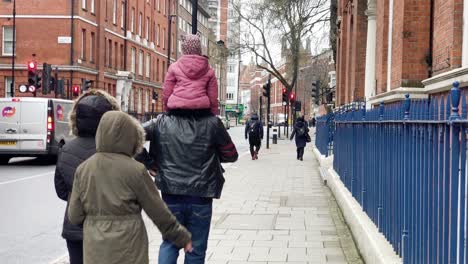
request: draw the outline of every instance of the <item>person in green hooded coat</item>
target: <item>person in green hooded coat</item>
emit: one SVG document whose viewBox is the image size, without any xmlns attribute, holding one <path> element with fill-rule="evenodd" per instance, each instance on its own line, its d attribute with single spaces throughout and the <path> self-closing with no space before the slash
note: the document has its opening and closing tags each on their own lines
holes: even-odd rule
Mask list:
<svg viewBox="0 0 468 264">
<path fill-rule="evenodd" d="M 96 134 L 96 153 L 78 167 L 76 172 L 69 204 L 68 217 L 72 224 L 83 224 L 83 251 L 85 264 L 123 264 L 127 263 L 138 264 L 145 264 L 149 263 L 147 232 L 142 218 L 141 211 L 143 209 L 161 232 L 164 238 L 187 251 L 191 251 L 191 235 L 176 219 L 162 200 L 144 165 L 134 160 L 133 156 L 142 150 L 145 138 L 145 133 L 138 121 L 123 112 L 111 111 L 103 115 Z"/>
</svg>

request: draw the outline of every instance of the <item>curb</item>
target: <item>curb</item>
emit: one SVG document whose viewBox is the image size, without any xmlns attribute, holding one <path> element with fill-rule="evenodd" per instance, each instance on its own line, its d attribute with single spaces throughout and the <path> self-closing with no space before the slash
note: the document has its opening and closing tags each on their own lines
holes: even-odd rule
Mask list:
<svg viewBox="0 0 468 264">
<path fill-rule="evenodd" d="M 341 181 L 338 175 L 331 166 L 333 157 L 325 158 L 314 146 L 314 152 L 321 166 L 320 171 L 325 182 L 327 183 L 343 213 L 345 219 L 350 228 L 358 248 L 362 256 L 366 263 L 379 264 L 403 264 L 402 260 L 394 251 L 392 246 L 378 230 L 376 226 L 362 209 L 360 205 L 354 198 Z"/>
</svg>

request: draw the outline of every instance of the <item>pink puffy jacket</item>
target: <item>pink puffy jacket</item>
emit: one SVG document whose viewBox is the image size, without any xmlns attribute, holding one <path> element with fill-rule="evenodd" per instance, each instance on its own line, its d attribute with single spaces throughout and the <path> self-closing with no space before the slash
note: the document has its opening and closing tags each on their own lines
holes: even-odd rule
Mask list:
<svg viewBox="0 0 468 264">
<path fill-rule="evenodd" d="M 217 80 L 214 72 L 208 63 L 208 59 L 202 56 L 194 55 L 184 55 L 176 62 L 170 65 L 166 77 L 163 89 L 163 99 L 165 110 L 180 109 L 211 109 L 211 112 L 216 115 L 218 114 L 218 91 Z"/>
</svg>

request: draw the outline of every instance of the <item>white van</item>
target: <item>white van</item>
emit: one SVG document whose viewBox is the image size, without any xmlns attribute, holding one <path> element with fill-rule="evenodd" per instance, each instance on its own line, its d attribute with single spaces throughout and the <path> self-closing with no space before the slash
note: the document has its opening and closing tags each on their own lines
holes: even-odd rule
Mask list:
<svg viewBox="0 0 468 264">
<path fill-rule="evenodd" d="M 0 98 L 0 164 L 7 164 L 9 160 L 13 157 L 35 156 L 40 157 L 52 157 L 56 156 L 60 147 L 73 138 L 70 134 L 70 130 L 68 124 L 68 115 L 72 108 L 73 101 L 57 99 L 21 97 L 22 98 Z"/>
</svg>

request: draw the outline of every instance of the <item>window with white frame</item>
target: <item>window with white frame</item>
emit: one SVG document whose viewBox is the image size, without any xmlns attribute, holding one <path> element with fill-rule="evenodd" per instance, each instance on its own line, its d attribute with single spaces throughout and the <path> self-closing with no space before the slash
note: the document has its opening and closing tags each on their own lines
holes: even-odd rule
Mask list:
<svg viewBox="0 0 468 264">
<path fill-rule="evenodd" d="M 145 77 L 150 77 L 150 67 L 151 55 L 148 53 L 146 56 L 145 74 Z"/>
<path fill-rule="evenodd" d="M 163 13 L 165 16 L 167 12 L 166 11 L 166 1 L 168 0 L 162 0 L 163 1 L 162 10 L 163 8 Z"/>
<path fill-rule="evenodd" d="M 93 13 L 94 15 L 95 11 L 95 0 L 91 0 L 91 13 Z"/>
<path fill-rule="evenodd" d="M 138 74 L 142 76 L 143 74 L 143 51 L 141 51 L 139 52 L 138 65 Z"/>
<path fill-rule="evenodd" d="M 120 23 L 121 28 L 124 28 L 124 23 L 125 7 L 125 2 L 122 2 L 121 5 Z"/>
<path fill-rule="evenodd" d="M 134 73 L 135 73 L 136 56 L 136 49 L 132 47 L 131 52 L 131 72 Z"/>
<path fill-rule="evenodd" d="M 95 33 L 93 32 L 91 32 L 90 43 L 90 55 L 89 53 L 90 62 L 94 62 L 95 43 Z"/>
<path fill-rule="evenodd" d="M 143 23 L 142 18 L 142 14 L 141 12 L 139 13 L 138 24 L 139 22 L 138 27 L 138 35 L 141 36 L 142 36 L 142 21 Z"/>
<path fill-rule="evenodd" d="M 156 34 L 156 42 L 157 46 L 160 46 L 160 24 L 158 24 Z"/>
<path fill-rule="evenodd" d="M 3 26 L 3 36 L 2 51 L 2 55 L 13 55 L 13 41 L 14 43 L 13 34 L 13 27 L 11 26 Z"/>
<path fill-rule="evenodd" d="M 86 58 L 86 30 L 84 29 L 82 29 L 81 40 L 81 46 L 80 59 L 85 60 Z"/>
<path fill-rule="evenodd" d="M 82 9 L 86 9 L 87 5 L 87 0 L 82 0 Z"/>
<path fill-rule="evenodd" d="M 130 23 L 130 27 L 133 34 L 135 31 L 135 8 L 132 8 L 131 19 Z"/>
<path fill-rule="evenodd" d="M 134 107 L 134 89 L 133 86 L 131 90 L 130 88 L 129 103 L 129 111 L 133 111 L 135 110 Z"/>
<path fill-rule="evenodd" d="M 150 100 L 149 102 L 150 95 L 149 90 L 145 90 L 145 112 L 149 112 L 149 108 Z"/>
<path fill-rule="evenodd" d="M 117 0 L 113 0 L 113 24 L 116 24 L 117 22 Z"/>
<path fill-rule="evenodd" d="M 149 36 L 150 24 L 150 18 L 148 17 L 146 18 L 145 31 L 145 37 L 148 41 L 149 40 Z"/>
<path fill-rule="evenodd" d="M 234 93 L 227 93 L 227 97 L 226 95 L 227 100 L 234 100 Z"/>
<path fill-rule="evenodd" d="M 142 89 L 138 89 L 138 113 L 142 113 L 143 106 L 142 95 Z"/>
<path fill-rule="evenodd" d="M 166 47 L 165 39 L 166 35 L 166 30 L 164 27 L 162 37 L 162 48 L 165 49 Z"/>
<path fill-rule="evenodd" d="M 12 97 L 11 94 L 11 89 L 12 79 L 13 78 L 5 76 L 5 97 L 7 98 Z"/>
<path fill-rule="evenodd" d="M 157 10 L 160 12 L 161 11 L 160 6 L 160 1 L 162 0 L 157 0 Z"/>
</svg>

